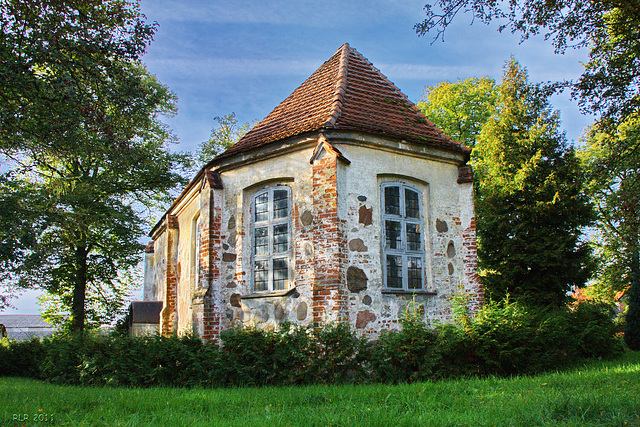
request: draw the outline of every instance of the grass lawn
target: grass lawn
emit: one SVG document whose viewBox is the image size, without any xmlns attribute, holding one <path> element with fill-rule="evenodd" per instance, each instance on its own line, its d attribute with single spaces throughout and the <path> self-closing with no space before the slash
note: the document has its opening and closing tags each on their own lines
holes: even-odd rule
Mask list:
<svg viewBox="0 0 640 427">
<path fill-rule="evenodd" d="M 15 378 L 0 378 L 0 426 L 86 425 L 91 426 L 298 426 L 409 426 L 418 425 L 441 426 L 524 426 L 547 425 L 570 426 L 640 426 L 640 354 L 628 352 L 619 360 L 603 362 L 594 361 L 583 367 L 566 372 L 508 379 L 475 379 L 395 385 L 368 385 L 249 388 L 239 389 L 182 389 L 160 388 L 145 389 L 70 387 L 53 385 L 39 381 Z"/>
</svg>

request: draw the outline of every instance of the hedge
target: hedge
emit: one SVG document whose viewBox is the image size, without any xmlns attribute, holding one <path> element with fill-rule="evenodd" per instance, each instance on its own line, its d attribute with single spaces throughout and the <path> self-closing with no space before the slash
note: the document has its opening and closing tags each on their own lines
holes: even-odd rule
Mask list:
<svg viewBox="0 0 640 427">
<path fill-rule="evenodd" d="M 189 387 L 249 386 L 333 383 L 382 382 L 406 382 L 472 376 L 533 374 L 565 367 L 588 358 L 612 358 L 621 354 L 623 347 L 616 335 L 617 330 L 606 307 L 587 303 L 571 308 L 545 312 L 505 301 L 486 305 L 471 319 L 430 329 L 416 316 L 404 317 L 401 331 L 384 333 L 376 340 L 365 340 L 343 324 L 333 324 L 317 329 L 284 324 L 278 332 L 252 328 L 227 330 L 221 335 L 222 346 L 206 343 L 195 336 L 165 337 L 159 335 L 140 337 L 86 335 L 82 336 L 62 335 L 47 339 L 22 342 L 4 342 L 0 347 L 0 375 L 28 377 L 62 384 L 79 385 L 149 387 L 154 386 Z"/>
</svg>

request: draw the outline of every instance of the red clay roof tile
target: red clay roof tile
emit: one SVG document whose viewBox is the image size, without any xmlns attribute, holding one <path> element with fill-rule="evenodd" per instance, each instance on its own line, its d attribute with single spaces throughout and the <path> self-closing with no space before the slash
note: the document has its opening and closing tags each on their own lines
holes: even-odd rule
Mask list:
<svg viewBox="0 0 640 427">
<path fill-rule="evenodd" d="M 260 147 L 275 141 L 307 132 L 332 129 L 358 131 L 418 142 L 452 151 L 468 153 L 468 149 L 443 134 L 433 123 L 429 121 L 407 97 L 374 66 L 356 50 L 345 44 L 263 120 L 257 124 L 241 139 L 233 146 L 218 156 L 215 160 L 228 157 Z"/>
</svg>

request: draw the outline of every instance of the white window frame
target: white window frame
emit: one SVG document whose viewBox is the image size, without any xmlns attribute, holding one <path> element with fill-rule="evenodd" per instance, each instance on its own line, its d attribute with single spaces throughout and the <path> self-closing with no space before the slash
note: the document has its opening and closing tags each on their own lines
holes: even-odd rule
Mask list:
<svg viewBox="0 0 640 427">
<path fill-rule="evenodd" d="M 292 287 L 292 276 L 291 272 L 292 252 L 292 231 L 291 227 L 292 201 L 291 187 L 284 185 L 275 185 L 259 190 L 252 196 L 250 206 L 251 228 L 250 244 L 251 262 L 251 282 L 253 293 L 271 293 L 285 291 Z M 274 260 L 285 260 L 287 265 L 287 271 L 286 284 L 283 289 L 274 289 L 274 271 L 273 266 Z M 274 191 L 283 190 L 287 191 L 287 199 L 288 203 L 286 217 L 274 218 Z M 287 251 L 283 252 L 274 252 L 274 226 L 287 224 Z M 267 228 L 268 232 L 268 249 L 266 254 L 256 254 L 255 244 L 256 242 L 256 228 Z M 256 289 L 256 261 L 267 261 L 268 265 L 267 272 L 267 284 L 266 289 Z M 256 202 L 257 198 L 264 194 L 268 194 L 268 218 L 263 221 L 256 221 Z"/>
<path fill-rule="evenodd" d="M 423 197 L 422 193 L 419 189 L 412 185 L 397 181 L 382 183 L 380 187 L 381 215 L 381 235 L 383 283 L 384 290 L 395 291 L 417 292 L 425 290 L 427 285 L 425 258 L 425 238 Z M 389 287 L 387 282 L 388 280 L 387 269 L 387 255 L 401 257 L 402 261 L 401 269 L 402 287 Z M 399 215 L 387 213 L 386 208 L 385 189 L 392 187 L 399 187 Z M 410 258 L 419 258 L 421 265 L 420 273 L 421 275 L 421 282 L 420 287 L 414 288 L 409 288 L 409 281 L 408 266 Z M 391 248 L 387 246 L 387 231 L 386 222 L 389 221 L 400 222 L 400 247 L 396 248 Z M 418 218 L 406 217 L 406 208 L 405 191 L 406 189 L 416 192 L 418 196 Z M 407 224 L 417 225 L 420 233 L 419 243 L 421 247 L 417 250 L 408 249 L 407 239 Z"/>
</svg>

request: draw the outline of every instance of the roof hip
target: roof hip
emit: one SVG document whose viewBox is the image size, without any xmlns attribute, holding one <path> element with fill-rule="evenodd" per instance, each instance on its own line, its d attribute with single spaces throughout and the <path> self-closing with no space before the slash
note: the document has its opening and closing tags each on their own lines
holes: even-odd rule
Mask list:
<svg viewBox="0 0 640 427">
<path fill-rule="evenodd" d="M 335 87 L 336 91 L 333 98 L 331 111 L 327 120 L 324 125 L 324 127 L 334 127 L 342 112 L 342 106 L 347 87 L 348 67 L 350 48 L 349 44 L 346 43 L 339 49 L 340 53 L 340 59 Z"/>
</svg>

